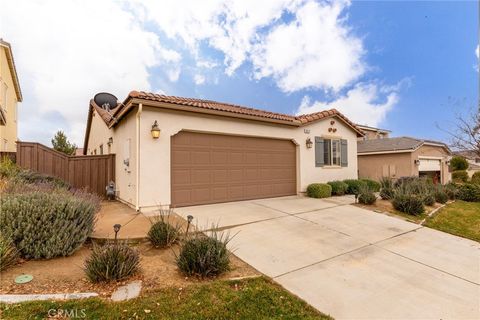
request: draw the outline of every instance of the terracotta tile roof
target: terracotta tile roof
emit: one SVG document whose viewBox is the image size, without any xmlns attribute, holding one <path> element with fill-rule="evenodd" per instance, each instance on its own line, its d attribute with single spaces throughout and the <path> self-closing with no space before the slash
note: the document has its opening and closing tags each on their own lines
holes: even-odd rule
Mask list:
<svg viewBox="0 0 480 320">
<path fill-rule="evenodd" d="M 209 100 L 171 96 L 157 94 L 144 92 L 132 91 L 129 95 L 130 97 L 154 101 L 194 107 L 212 110 L 228 112 L 237 114 L 241 114 L 266 118 L 280 120 L 284 121 L 295 122 L 296 118 L 293 116 L 256 109 L 232 104 L 213 101 Z"/>
<path fill-rule="evenodd" d="M 112 116 L 107 112 L 97 105 L 91 99 L 84 144 L 84 151 L 86 153 L 91 123 L 94 109 L 109 127 L 113 127 L 120 122 L 124 115 L 134 106 L 128 102 L 133 99 L 145 100 L 163 103 L 170 105 L 189 107 L 186 111 L 200 112 L 208 110 L 222 113 L 234 117 L 246 117 L 261 121 L 277 122 L 283 124 L 297 126 L 303 126 L 315 121 L 335 116 L 339 118 L 354 130 L 358 136 L 363 136 L 364 132 L 359 128 L 345 116 L 336 109 L 332 109 L 314 113 L 296 116 L 278 113 L 226 103 L 219 102 L 208 100 L 170 96 L 139 91 L 131 91 L 122 105 L 114 110 Z"/>
</svg>

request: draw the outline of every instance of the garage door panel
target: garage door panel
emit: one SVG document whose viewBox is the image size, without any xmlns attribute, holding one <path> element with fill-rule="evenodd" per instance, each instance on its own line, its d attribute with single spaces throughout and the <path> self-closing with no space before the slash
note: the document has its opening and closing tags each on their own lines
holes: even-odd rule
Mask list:
<svg viewBox="0 0 480 320">
<path fill-rule="evenodd" d="M 181 132 L 172 137 L 171 181 L 172 193 L 172 205 L 181 206 L 212 203 L 289 195 L 296 194 L 296 147 L 291 141 L 283 140 L 197 133 L 189 132 Z"/>
</svg>

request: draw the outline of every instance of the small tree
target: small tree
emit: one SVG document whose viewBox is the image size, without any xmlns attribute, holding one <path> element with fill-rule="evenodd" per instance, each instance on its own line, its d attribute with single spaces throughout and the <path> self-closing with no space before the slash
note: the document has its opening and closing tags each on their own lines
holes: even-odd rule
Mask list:
<svg viewBox="0 0 480 320">
<path fill-rule="evenodd" d="M 68 141 L 67 137 L 64 132 L 60 130 L 56 133 L 54 137 L 51 141 L 52 144 L 54 149 L 58 151 L 62 152 L 68 155 L 73 155 L 75 152 L 77 147 L 75 144 Z"/>
<path fill-rule="evenodd" d="M 476 109 L 471 109 L 469 113 L 463 114 L 457 114 L 454 125 L 454 129 L 441 129 L 451 136 L 451 145 L 452 147 L 461 151 L 468 151 L 473 152 L 480 157 L 480 105 Z"/>
<path fill-rule="evenodd" d="M 469 165 L 467 160 L 464 157 L 460 156 L 455 156 L 451 158 L 450 164 L 451 166 L 453 171 L 461 170 L 465 170 L 468 169 Z"/>
</svg>

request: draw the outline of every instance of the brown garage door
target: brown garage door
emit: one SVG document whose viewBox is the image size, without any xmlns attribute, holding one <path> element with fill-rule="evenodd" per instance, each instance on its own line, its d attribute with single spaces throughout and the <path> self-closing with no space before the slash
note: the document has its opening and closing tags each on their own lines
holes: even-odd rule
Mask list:
<svg viewBox="0 0 480 320">
<path fill-rule="evenodd" d="M 172 154 L 171 158 L 172 206 L 183 206 L 263 198 L 296 194 L 296 148 L 292 141 L 283 140 L 185 132 L 181 132 L 171 138 Z"/>
</svg>

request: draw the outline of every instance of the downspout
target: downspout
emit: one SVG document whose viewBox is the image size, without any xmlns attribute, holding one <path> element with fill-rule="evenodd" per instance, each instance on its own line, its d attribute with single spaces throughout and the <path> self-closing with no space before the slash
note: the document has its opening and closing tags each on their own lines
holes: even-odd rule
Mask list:
<svg viewBox="0 0 480 320">
<path fill-rule="evenodd" d="M 135 208 L 138 213 L 140 210 L 139 202 L 140 186 L 140 132 L 140 117 L 143 109 L 143 105 L 141 102 L 138 106 L 138 109 L 136 115 L 136 169 L 136 204 Z"/>
</svg>

